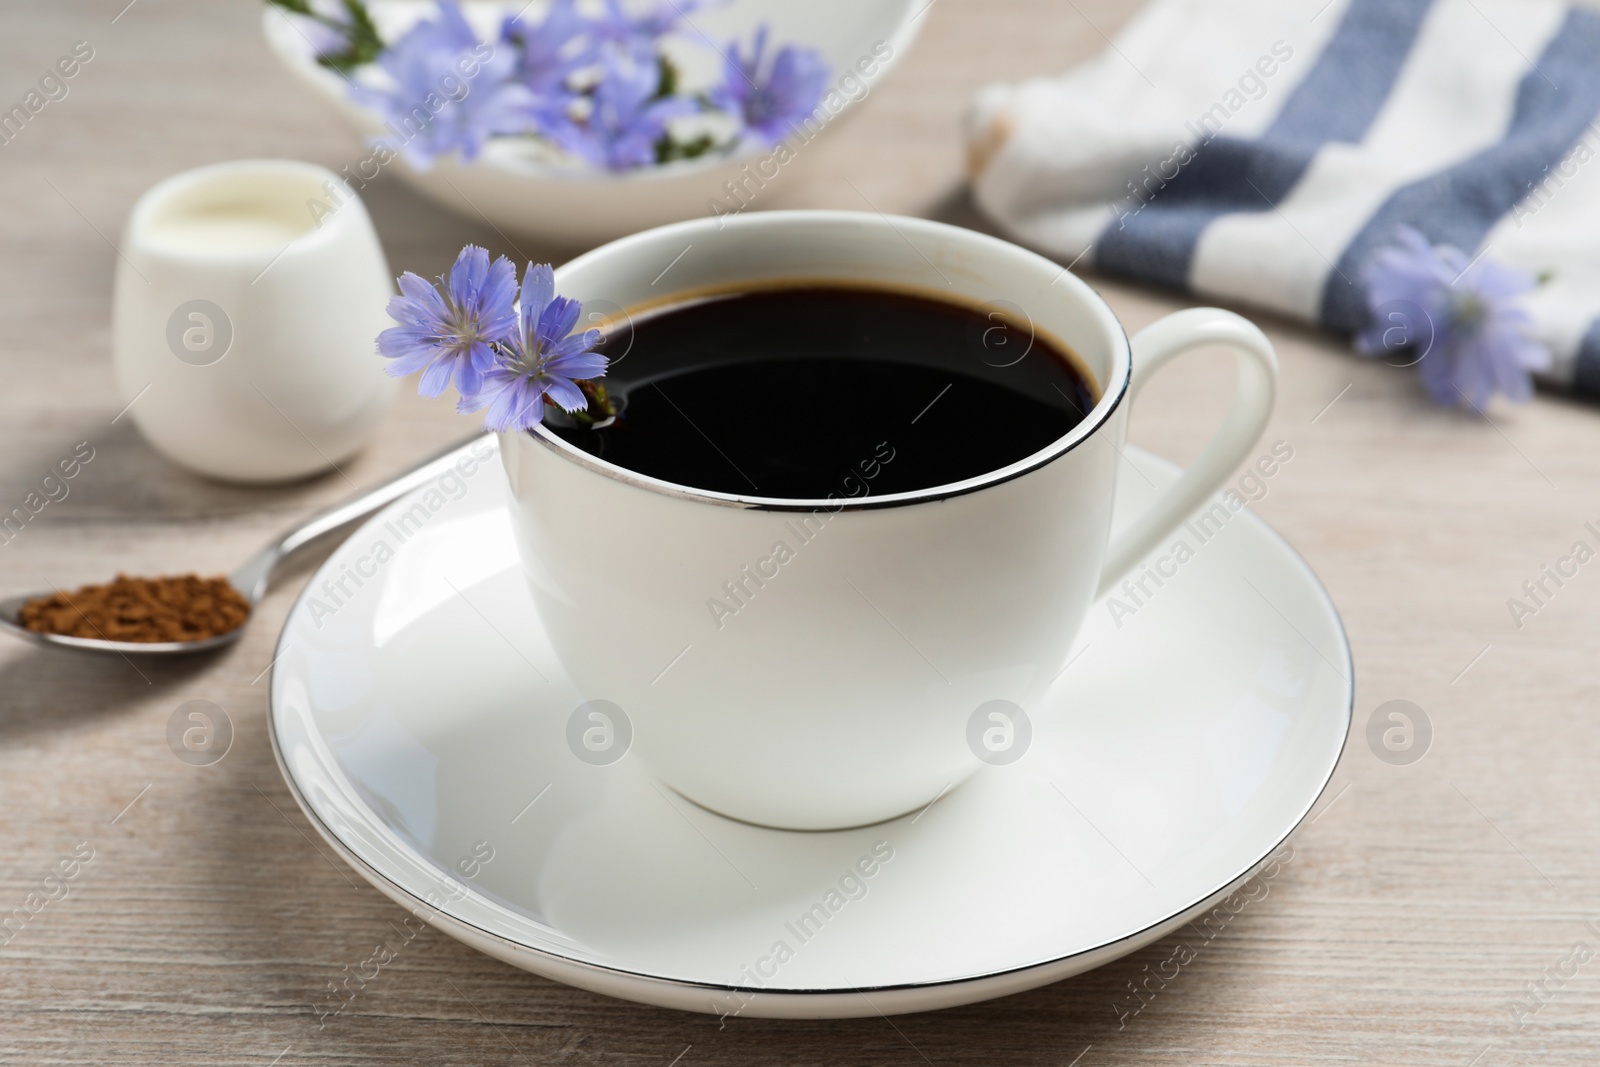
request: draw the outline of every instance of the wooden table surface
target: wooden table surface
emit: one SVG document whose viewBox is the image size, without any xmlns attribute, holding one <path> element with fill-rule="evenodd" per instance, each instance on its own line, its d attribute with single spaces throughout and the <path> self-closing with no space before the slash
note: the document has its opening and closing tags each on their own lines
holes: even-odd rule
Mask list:
<svg viewBox="0 0 1600 1067">
<path fill-rule="evenodd" d="M 1172 953 L 1174 938 L 1072 980 L 991 1003 L 898 1019 L 807 1023 L 731 1020 L 646 1008 L 567 988 L 498 963 L 430 929 L 344 1014 L 321 1029 L 313 1008 L 334 976 L 366 957 L 403 913 L 334 858 L 293 803 L 270 754 L 262 674 L 299 578 L 277 585 L 243 640 L 223 654 L 181 663 L 80 656 L 5 641 L 0 659 L 0 914 L 22 906 L 61 858 L 92 849 L 93 859 L 0 950 L 0 1059 L 22 1063 L 427 1063 L 720 1064 L 1477 1064 L 1592 1064 L 1600 1051 L 1600 859 L 1597 853 L 1600 576 L 1585 569 L 1519 630 L 1505 602 L 1600 519 L 1600 409 L 1549 396 L 1481 418 L 1427 407 L 1409 373 L 1357 361 L 1340 343 L 1287 323 L 1264 321 L 1283 358 L 1282 394 L 1268 437 L 1296 450 L 1258 508 L 1310 561 L 1340 605 L 1358 672 L 1354 730 L 1333 784 L 1266 899 L 1250 907 L 1134 1017 L 1118 1020 L 1127 985 Z M 192 166 L 242 157 L 295 157 L 337 168 L 362 156 L 361 145 L 279 70 L 261 40 L 256 2 L 8 0 L 0 9 L 0 99 L 7 107 L 77 40 L 91 41 L 95 58 L 0 156 L 0 382 L 0 509 L 18 505 L 48 467 L 87 439 L 96 456 L 70 490 L 0 550 L 0 590 L 12 592 L 138 573 L 227 570 L 273 531 L 350 491 L 338 476 L 265 491 L 212 485 L 165 464 L 118 414 L 107 341 L 115 238 L 136 196 L 159 179 Z M 964 197 L 959 116 L 977 85 L 1058 71 L 1096 52 L 1137 7 L 1135 0 L 941 0 L 904 66 L 878 86 L 860 116 L 822 141 L 770 192 L 769 206 L 868 207 L 979 225 Z M 1232 387 L 1225 363 L 1200 353 L 1154 384 L 1136 409 L 1132 439 L 1180 461 L 1194 454 Z M 468 239 L 511 253 L 494 229 L 442 212 L 385 175 L 365 195 L 394 268 L 436 274 Z M 371 485 L 471 428 L 443 402 L 408 398 L 346 473 Z M 174 708 L 196 698 L 225 708 L 237 734 L 223 761 L 198 769 L 174 758 L 165 733 Z M 1363 739 L 1369 714 L 1390 699 L 1414 700 L 1433 722 L 1432 750 L 1408 767 L 1380 762 Z M 1180 296 L 1094 279 L 1131 329 L 1185 304 Z M 540 259 L 571 252 L 522 246 Z"/>
</svg>

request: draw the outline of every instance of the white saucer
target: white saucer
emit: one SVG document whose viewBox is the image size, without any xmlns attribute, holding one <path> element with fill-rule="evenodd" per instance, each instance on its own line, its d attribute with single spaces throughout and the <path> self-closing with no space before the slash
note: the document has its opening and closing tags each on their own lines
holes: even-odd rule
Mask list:
<svg viewBox="0 0 1600 1067">
<path fill-rule="evenodd" d="M 1104 603 L 1093 608 L 1073 661 L 1032 717 L 1032 745 L 1017 763 L 987 768 L 916 815 L 849 832 L 801 833 L 762 829 L 705 812 L 654 781 L 633 755 L 603 767 L 578 760 L 566 742 L 569 716 L 585 698 L 566 681 L 543 639 L 513 546 L 503 473 L 495 460 L 470 477 L 459 500 L 421 491 L 392 505 L 348 540 L 313 579 L 286 622 L 272 676 L 270 726 L 280 764 L 295 796 L 322 834 L 377 888 L 442 931 L 506 962 L 585 989 L 670 1008 L 765 1017 L 843 1017 L 937 1009 L 1021 991 L 1088 970 L 1150 943 L 1213 905 L 1255 871 L 1307 815 L 1334 771 L 1350 720 L 1353 669 L 1337 611 L 1305 562 L 1258 517 L 1241 511 L 1205 543 L 1186 531 L 1194 556 L 1117 627 Z M 1121 485 L 1125 517 L 1178 475 L 1173 465 L 1130 447 Z M 405 512 L 428 515 L 401 543 L 395 522 Z M 349 579 L 335 608 L 325 586 L 356 570 L 373 576 Z M 380 540 L 396 554 L 379 566 L 373 549 Z"/>
</svg>

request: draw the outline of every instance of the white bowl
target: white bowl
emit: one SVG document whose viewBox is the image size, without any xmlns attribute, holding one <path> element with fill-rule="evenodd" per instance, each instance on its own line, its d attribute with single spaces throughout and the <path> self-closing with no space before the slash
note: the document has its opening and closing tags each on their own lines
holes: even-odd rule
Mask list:
<svg viewBox="0 0 1600 1067">
<path fill-rule="evenodd" d="M 554 159 L 532 142 L 521 139 L 492 140 L 471 164 L 453 154 L 438 159 L 424 172 L 398 158 L 386 164 L 414 188 L 451 210 L 499 228 L 568 245 L 591 245 L 669 222 L 738 208 L 740 203 L 726 183 L 742 180 L 749 204 L 759 205 L 763 185 L 780 179 L 784 167 L 768 148 L 742 147 L 733 152 L 619 173 Z M 705 40 L 721 48 L 731 39 L 748 46 L 758 25 L 767 24 L 773 45 L 789 43 L 817 48 L 833 69 L 832 86 L 849 74 L 859 89 L 840 90 L 845 102 L 821 129 L 823 134 L 878 87 L 887 71 L 900 60 L 916 35 L 928 0 L 810 0 L 802 5 L 789 0 L 732 0 L 690 16 L 689 50 L 698 53 L 702 77 L 720 67 L 721 60 Z M 266 41 L 282 63 L 366 138 L 380 135 L 384 124 L 375 113 L 351 100 L 345 77 L 316 63 L 310 39 L 279 8 L 268 5 L 263 14 Z M 431 0 L 374 0 L 368 7 L 387 41 L 434 9 Z M 519 9 L 508 0 L 467 0 L 462 8 L 481 36 L 493 40 L 500 18 Z M 794 158 L 803 156 L 811 144 L 790 140 Z M 535 3 L 524 18 L 537 22 L 545 4 Z M 873 70 L 868 78 L 856 72 L 863 61 Z"/>
</svg>

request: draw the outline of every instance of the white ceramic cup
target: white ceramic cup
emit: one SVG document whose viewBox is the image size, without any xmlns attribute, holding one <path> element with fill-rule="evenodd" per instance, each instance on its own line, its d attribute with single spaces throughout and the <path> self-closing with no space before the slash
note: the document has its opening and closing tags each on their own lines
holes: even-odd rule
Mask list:
<svg viewBox="0 0 1600 1067">
<path fill-rule="evenodd" d="M 1082 281 L 1041 256 L 987 235 L 923 220 L 841 212 L 776 212 L 666 226 L 604 245 L 556 271 L 557 290 L 568 297 L 634 309 L 682 292 L 796 280 L 915 289 L 974 307 L 1002 300 L 1077 357 L 1097 387 L 1098 403 L 1078 426 L 1046 449 L 981 477 L 917 492 L 800 501 L 737 496 L 666 483 L 596 459 L 544 429 L 501 436 L 519 548 L 542 622 L 564 667 L 588 699 L 611 702 L 632 728 L 632 749 L 665 783 L 707 808 L 750 822 L 795 829 L 837 828 L 875 822 L 918 809 L 983 765 L 981 748 L 968 740 L 1000 722 L 985 708 L 1030 707 L 1058 676 L 1088 606 L 1220 487 L 1258 439 L 1271 411 L 1276 381 L 1275 351 L 1257 326 L 1225 310 L 1193 309 L 1168 316 L 1129 341 L 1108 306 Z M 1175 355 L 1211 343 L 1237 354 L 1238 390 L 1221 428 L 1178 484 L 1113 543 L 1108 544 L 1116 471 L 1131 404 L 1142 385 Z M 708 607 L 732 582 L 745 604 L 731 620 Z"/>
<path fill-rule="evenodd" d="M 394 284 L 365 207 L 336 175 L 321 167 L 291 160 L 227 162 L 179 174 L 154 186 L 136 204 L 125 230 L 115 283 L 112 338 L 115 373 L 128 415 L 155 449 L 171 461 L 207 476 L 248 483 L 299 478 L 335 466 L 363 445 L 393 402 L 394 386 L 374 348 L 374 337 L 389 323 L 384 309 Z"/>
</svg>

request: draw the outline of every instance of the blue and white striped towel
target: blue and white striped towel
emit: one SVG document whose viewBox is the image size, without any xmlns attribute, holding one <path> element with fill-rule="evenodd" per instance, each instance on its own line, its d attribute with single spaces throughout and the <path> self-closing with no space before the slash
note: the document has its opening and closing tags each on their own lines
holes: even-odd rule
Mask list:
<svg viewBox="0 0 1600 1067">
<path fill-rule="evenodd" d="M 1600 11 L 1542 0 L 1331 0 L 1159 0 L 1153 0 L 1098 57 L 1060 77 L 984 89 L 974 104 L 968 133 L 976 200 L 1008 233 L 1061 259 L 1266 308 L 1347 334 L 1366 324 L 1362 267 L 1405 223 L 1434 241 L 1524 267 L 1549 280 L 1527 299 L 1536 337 L 1553 351 L 1549 382 L 1600 397 L 1600 161 Z"/>
</svg>

